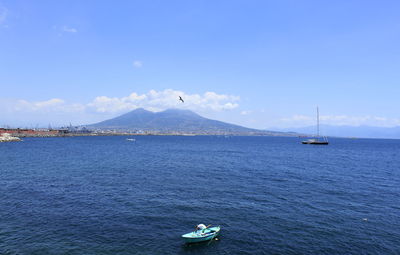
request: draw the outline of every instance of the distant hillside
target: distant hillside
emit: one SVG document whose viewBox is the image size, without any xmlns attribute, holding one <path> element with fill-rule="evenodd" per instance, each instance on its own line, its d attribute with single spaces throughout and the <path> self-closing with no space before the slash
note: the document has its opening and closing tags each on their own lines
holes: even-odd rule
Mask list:
<svg viewBox="0 0 400 255">
<path fill-rule="evenodd" d="M 389 127 L 391 128 L 383 127 L 361 126 L 340 126 L 324 125 L 320 125 L 321 135 L 335 136 L 342 137 L 348 137 L 371 138 L 387 138 L 400 139 L 400 127 Z M 308 126 L 310 127 L 295 128 L 277 129 L 280 131 L 289 131 L 306 134 L 316 134 L 316 126 Z"/>
<path fill-rule="evenodd" d="M 140 108 L 114 118 L 86 126 L 91 129 L 130 131 L 159 132 L 160 133 L 185 133 L 208 134 L 242 134 L 247 135 L 251 134 L 260 135 L 274 135 L 285 136 L 290 134 L 280 132 L 264 131 L 248 128 L 219 121 L 205 118 L 189 110 L 170 109 L 162 112 L 153 112 Z"/>
</svg>

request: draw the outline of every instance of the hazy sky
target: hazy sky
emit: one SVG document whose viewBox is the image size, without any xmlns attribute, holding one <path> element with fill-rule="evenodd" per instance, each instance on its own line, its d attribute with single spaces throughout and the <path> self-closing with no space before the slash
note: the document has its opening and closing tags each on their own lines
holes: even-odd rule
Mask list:
<svg viewBox="0 0 400 255">
<path fill-rule="evenodd" d="M 0 125 L 29 126 L 40 126 L 70 124 L 86 124 L 109 118 L 139 107 L 157 111 L 169 108 L 183 108 L 193 110 L 204 116 L 254 128 L 295 127 L 314 124 L 315 107 L 319 105 L 323 124 L 391 126 L 400 125 L 400 1 L 347 1 L 272 1 L 265 0 L 221 1 L 217 0 L 147 1 L 40 1 L 0 0 Z M 178 101 L 178 94 L 185 99 L 184 105 Z"/>
</svg>

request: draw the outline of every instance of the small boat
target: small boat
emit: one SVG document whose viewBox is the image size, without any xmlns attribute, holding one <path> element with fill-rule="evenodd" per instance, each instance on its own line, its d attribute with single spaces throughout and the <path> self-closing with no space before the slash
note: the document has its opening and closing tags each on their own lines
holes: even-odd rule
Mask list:
<svg viewBox="0 0 400 255">
<path fill-rule="evenodd" d="M 316 138 L 309 139 L 302 141 L 302 144 L 320 145 L 328 145 L 329 143 L 327 137 L 322 137 L 322 139 L 320 138 L 319 131 L 319 109 L 317 106 L 317 134 Z"/>
<path fill-rule="evenodd" d="M 128 138 L 125 140 L 130 141 L 136 141 L 136 139 L 132 138 Z"/>
<path fill-rule="evenodd" d="M 185 241 L 187 243 L 194 243 L 208 241 L 214 238 L 219 235 L 220 230 L 220 226 L 216 227 L 213 227 L 198 231 L 195 231 L 182 235 L 182 237 Z"/>
</svg>

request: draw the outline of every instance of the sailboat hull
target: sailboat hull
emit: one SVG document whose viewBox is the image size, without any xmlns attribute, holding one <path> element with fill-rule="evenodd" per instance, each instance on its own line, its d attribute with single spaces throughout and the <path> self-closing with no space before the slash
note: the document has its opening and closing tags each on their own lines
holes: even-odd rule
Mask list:
<svg viewBox="0 0 400 255">
<path fill-rule="evenodd" d="M 302 144 L 306 144 L 319 145 L 327 145 L 330 143 L 328 142 L 323 141 L 311 142 L 303 141 Z"/>
</svg>

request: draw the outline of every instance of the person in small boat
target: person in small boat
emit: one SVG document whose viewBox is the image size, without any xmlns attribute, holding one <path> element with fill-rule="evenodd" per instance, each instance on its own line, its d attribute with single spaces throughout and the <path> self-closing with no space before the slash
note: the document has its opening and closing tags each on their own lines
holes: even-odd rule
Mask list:
<svg viewBox="0 0 400 255">
<path fill-rule="evenodd" d="M 196 227 L 196 231 L 199 233 L 204 233 L 205 230 L 210 226 L 212 225 L 207 226 L 203 224 L 198 224 Z"/>
</svg>

